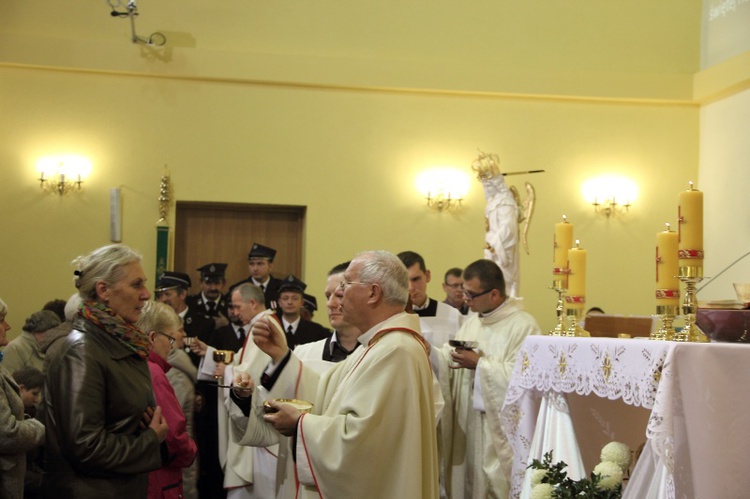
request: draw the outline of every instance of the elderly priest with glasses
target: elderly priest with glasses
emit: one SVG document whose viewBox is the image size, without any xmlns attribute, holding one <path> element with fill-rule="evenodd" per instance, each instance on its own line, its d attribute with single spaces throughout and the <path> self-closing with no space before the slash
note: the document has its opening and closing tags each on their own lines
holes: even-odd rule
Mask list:
<svg viewBox="0 0 750 499">
<path fill-rule="evenodd" d="M 429 344 L 420 336 L 418 316 L 404 312 L 408 294 L 408 272 L 396 255 L 383 251 L 371 251 L 357 255 L 346 270 L 341 285 L 335 292 L 341 301 L 340 309 L 344 320 L 362 332 L 357 339 L 362 346 L 322 376 L 302 364 L 300 386 L 310 387 L 297 395 L 313 402 L 312 412 L 303 414 L 291 404 L 269 401 L 270 410 L 275 411 L 262 417 L 282 434 L 294 437 L 296 497 L 343 497 L 414 498 L 433 499 L 438 497 L 438 466 L 432 376 L 428 358 Z M 258 325 L 252 330 L 256 344 L 270 356 L 279 369 L 288 369 L 291 364 L 283 335 Z"/>
</svg>

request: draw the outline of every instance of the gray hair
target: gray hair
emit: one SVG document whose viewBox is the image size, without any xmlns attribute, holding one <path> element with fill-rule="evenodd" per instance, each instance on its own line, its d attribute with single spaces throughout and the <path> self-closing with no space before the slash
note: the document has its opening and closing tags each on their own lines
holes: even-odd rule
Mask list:
<svg viewBox="0 0 750 499">
<path fill-rule="evenodd" d="M 8 308 L 5 302 L 1 299 L 0 300 L 0 318 L 5 318 L 6 314 L 7 316 Z"/>
<path fill-rule="evenodd" d="M 49 310 L 44 310 L 33 313 L 27 318 L 23 327 L 23 331 L 30 333 L 42 333 L 60 324 L 61 322 L 57 314 Z"/>
<path fill-rule="evenodd" d="M 97 300 L 96 282 L 103 281 L 111 286 L 124 277 L 124 267 L 131 263 L 141 261 L 142 255 L 122 244 L 115 244 L 99 248 L 87 255 L 78 257 L 72 262 L 76 267 L 74 282 L 82 299 Z"/>
<path fill-rule="evenodd" d="M 247 282 L 240 285 L 236 287 L 232 290 L 232 294 L 238 292 L 243 302 L 247 303 L 251 300 L 254 300 L 265 307 L 265 297 L 263 291 L 257 286 L 251 283 Z"/>
<path fill-rule="evenodd" d="M 408 298 L 408 272 L 405 266 L 397 256 L 384 250 L 374 250 L 360 253 L 352 260 L 362 263 L 360 271 L 359 280 L 366 283 L 378 283 L 382 290 L 384 302 L 393 305 L 406 306 Z"/>
<path fill-rule="evenodd" d="M 182 326 L 182 322 L 180 318 L 173 309 L 173 308 L 163 303 L 153 301 L 149 301 L 144 308 L 138 321 L 137 325 L 143 332 L 147 334 L 152 331 L 162 332 L 172 328 L 178 328 Z"/>
</svg>

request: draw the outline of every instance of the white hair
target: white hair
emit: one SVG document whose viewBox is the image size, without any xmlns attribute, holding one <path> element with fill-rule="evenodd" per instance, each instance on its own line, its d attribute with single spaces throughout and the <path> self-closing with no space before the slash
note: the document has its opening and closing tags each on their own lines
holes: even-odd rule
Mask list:
<svg viewBox="0 0 750 499">
<path fill-rule="evenodd" d="M 384 250 L 373 250 L 360 253 L 352 261 L 361 263 L 359 278 L 360 282 L 379 284 L 383 292 L 383 299 L 385 303 L 402 306 L 406 305 L 408 298 L 408 272 L 403 263 L 396 255 Z"/>
</svg>

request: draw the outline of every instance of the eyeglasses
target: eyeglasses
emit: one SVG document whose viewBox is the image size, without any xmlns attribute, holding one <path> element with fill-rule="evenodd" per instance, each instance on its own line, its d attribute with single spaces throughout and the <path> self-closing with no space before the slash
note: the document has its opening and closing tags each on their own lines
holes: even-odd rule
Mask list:
<svg viewBox="0 0 750 499">
<path fill-rule="evenodd" d="M 159 331 L 155 331 L 157 335 L 158 334 L 167 337 L 169 341 L 170 346 L 174 346 L 176 340 L 177 339 L 165 333 Z"/>
<path fill-rule="evenodd" d="M 348 286 L 356 284 L 367 285 L 371 284 L 372 283 L 354 281 L 350 281 L 342 280 L 338 286 L 342 291 L 346 289 Z"/>
<path fill-rule="evenodd" d="M 469 299 L 475 299 L 489 293 L 494 290 L 491 288 L 477 293 L 473 293 L 469 291 L 464 289 L 463 292 L 464 296 Z"/>
</svg>

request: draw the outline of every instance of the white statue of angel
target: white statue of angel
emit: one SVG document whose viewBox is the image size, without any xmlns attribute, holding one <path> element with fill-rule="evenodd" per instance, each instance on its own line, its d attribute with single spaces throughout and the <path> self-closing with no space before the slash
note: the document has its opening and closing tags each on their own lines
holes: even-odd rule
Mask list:
<svg viewBox="0 0 750 499">
<path fill-rule="evenodd" d="M 480 152 L 479 156 L 472 164 L 472 170 L 477 173 L 477 177 L 482 183 L 486 200 L 485 215 L 485 227 L 486 231 L 484 253 L 485 258 L 495 261 L 502 270 L 506 283 L 506 295 L 518 297 L 520 283 L 519 266 L 519 224 L 525 222 L 522 234 L 524 248 L 529 254 L 527 237 L 529 224 L 533 213 L 535 198 L 535 190 L 528 181 L 525 186 L 528 195 L 522 202 L 515 187 L 508 187 L 499 168 L 499 160 L 497 155 Z"/>
</svg>

